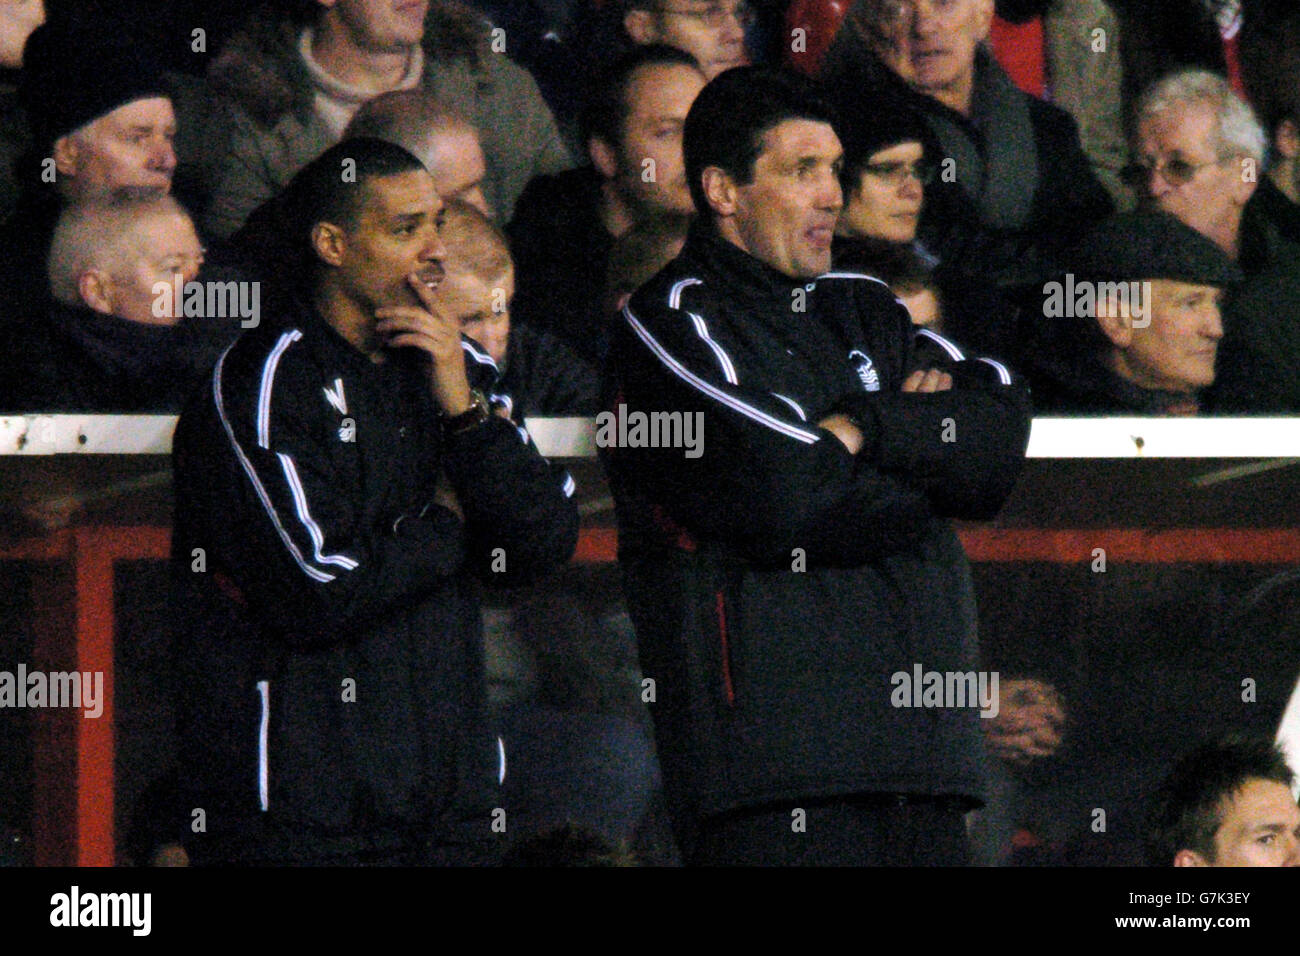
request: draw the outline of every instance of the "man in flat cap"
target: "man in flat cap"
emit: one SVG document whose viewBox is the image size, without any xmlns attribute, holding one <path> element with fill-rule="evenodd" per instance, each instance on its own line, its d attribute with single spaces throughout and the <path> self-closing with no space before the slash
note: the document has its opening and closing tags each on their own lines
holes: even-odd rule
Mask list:
<svg viewBox="0 0 1300 956">
<path fill-rule="evenodd" d="M 1073 271 L 1045 286 L 1041 334 L 1027 357 L 1037 410 L 1047 414 L 1088 415 L 1188 415 L 1200 412 L 1200 391 L 1213 384 L 1218 344 L 1223 335 L 1220 305 L 1225 288 L 1242 280 L 1240 269 L 1219 246 L 1167 213 L 1136 212 L 1115 216 L 1096 227 L 1083 240 L 1072 259 Z"/>
<path fill-rule="evenodd" d="M 0 228 L 0 248 L 5 249 L 0 269 L 0 301 L 5 322 L 24 322 L 44 313 L 50 297 L 45 282 L 45 262 L 56 222 L 65 205 L 91 200 L 106 200 L 121 195 L 169 194 L 177 159 L 172 144 L 177 131 L 174 112 L 159 66 L 130 41 L 114 31 L 84 29 L 61 17 L 35 29 L 24 48 L 24 72 L 19 93 L 31 125 L 32 149 L 20 169 L 21 196 L 15 210 Z"/>
</svg>

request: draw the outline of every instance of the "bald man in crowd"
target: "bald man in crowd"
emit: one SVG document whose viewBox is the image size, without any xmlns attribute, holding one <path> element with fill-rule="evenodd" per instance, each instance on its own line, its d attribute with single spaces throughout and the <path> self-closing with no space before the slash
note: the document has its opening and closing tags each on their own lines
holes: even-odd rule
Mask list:
<svg viewBox="0 0 1300 956">
<path fill-rule="evenodd" d="M 599 385 L 594 371 L 560 340 L 546 331 L 511 322 L 511 307 L 515 294 L 515 272 L 506 238 L 480 210 L 461 199 L 446 202 L 441 235 L 447 247 L 445 293 L 463 334 L 482 345 L 501 371 L 500 390 L 512 398 L 511 415 L 520 422 L 526 416 L 587 416 L 597 412 Z"/>
<path fill-rule="evenodd" d="M 28 411 L 70 411 L 129 413 L 175 412 L 242 325 L 237 308 L 223 309 L 224 315 L 207 314 L 208 297 L 193 295 L 204 255 L 190 215 L 171 196 L 118 198 L 80 204 L 66 209 L 55 228 L 47 265 L 52 302 L 47 312 L 17 329 L 12 349 L 25 358 L 21 374 L 4 382 L 3 406 Z M 238 297 L 244 292 L 231 282 L 230 289 Z M 184 309 L 188 289 L 191 309 Z"/>
</svg>

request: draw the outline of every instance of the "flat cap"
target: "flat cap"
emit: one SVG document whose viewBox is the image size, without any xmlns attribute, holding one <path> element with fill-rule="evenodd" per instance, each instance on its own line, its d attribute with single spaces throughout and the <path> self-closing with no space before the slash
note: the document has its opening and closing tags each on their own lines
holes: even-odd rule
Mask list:
<svg viewBox="0 0 1300 956">
<path fill-rule="evenodd" d="M 1238 283 L 1243 277 L 1241 270 L 1219 246 L 1171 215 L 1162 212 L 1136 211 L 1116 215 L 1104 221 L 1087 233 L 1065 263 L 1077 277 L 1108 281 L 1121 281 L 1167 279 L 1201 285 L 1222 286 Z"/>
</svg>

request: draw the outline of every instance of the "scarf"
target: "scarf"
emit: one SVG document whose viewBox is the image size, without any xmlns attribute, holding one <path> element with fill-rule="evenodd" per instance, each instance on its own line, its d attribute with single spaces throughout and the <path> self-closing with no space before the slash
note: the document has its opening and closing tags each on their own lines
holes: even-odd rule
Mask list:
<svg viewBox="0 0 1300 956">
<path fill-rule="evenodd" d="M 1029 108 L 1029 97 L 1017 88 L 984 48 L 976 53 L 971 115 L 968 119 L 932 100 L 926 118 L 948 157 L 955 160 L 958 182 L 976 205 L 982 224 L 994 230 L 1018 230 L 1028 225 L 1039 180 L 1038 157 Z"/>
</svg>

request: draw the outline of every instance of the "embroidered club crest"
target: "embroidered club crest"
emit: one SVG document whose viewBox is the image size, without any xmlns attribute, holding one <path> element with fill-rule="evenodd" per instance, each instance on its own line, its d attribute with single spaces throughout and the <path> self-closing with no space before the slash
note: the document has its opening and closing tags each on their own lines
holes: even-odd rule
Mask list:
<svg viewBox="0 0 1300 956">
<path fill-rule="evenodd" d="M 849 358 L 865 390 L 872 392 L 881 390 L 879 375 L 870 357 L 863 352 L 855 349 L 849 353 Z"/>
</svg>

